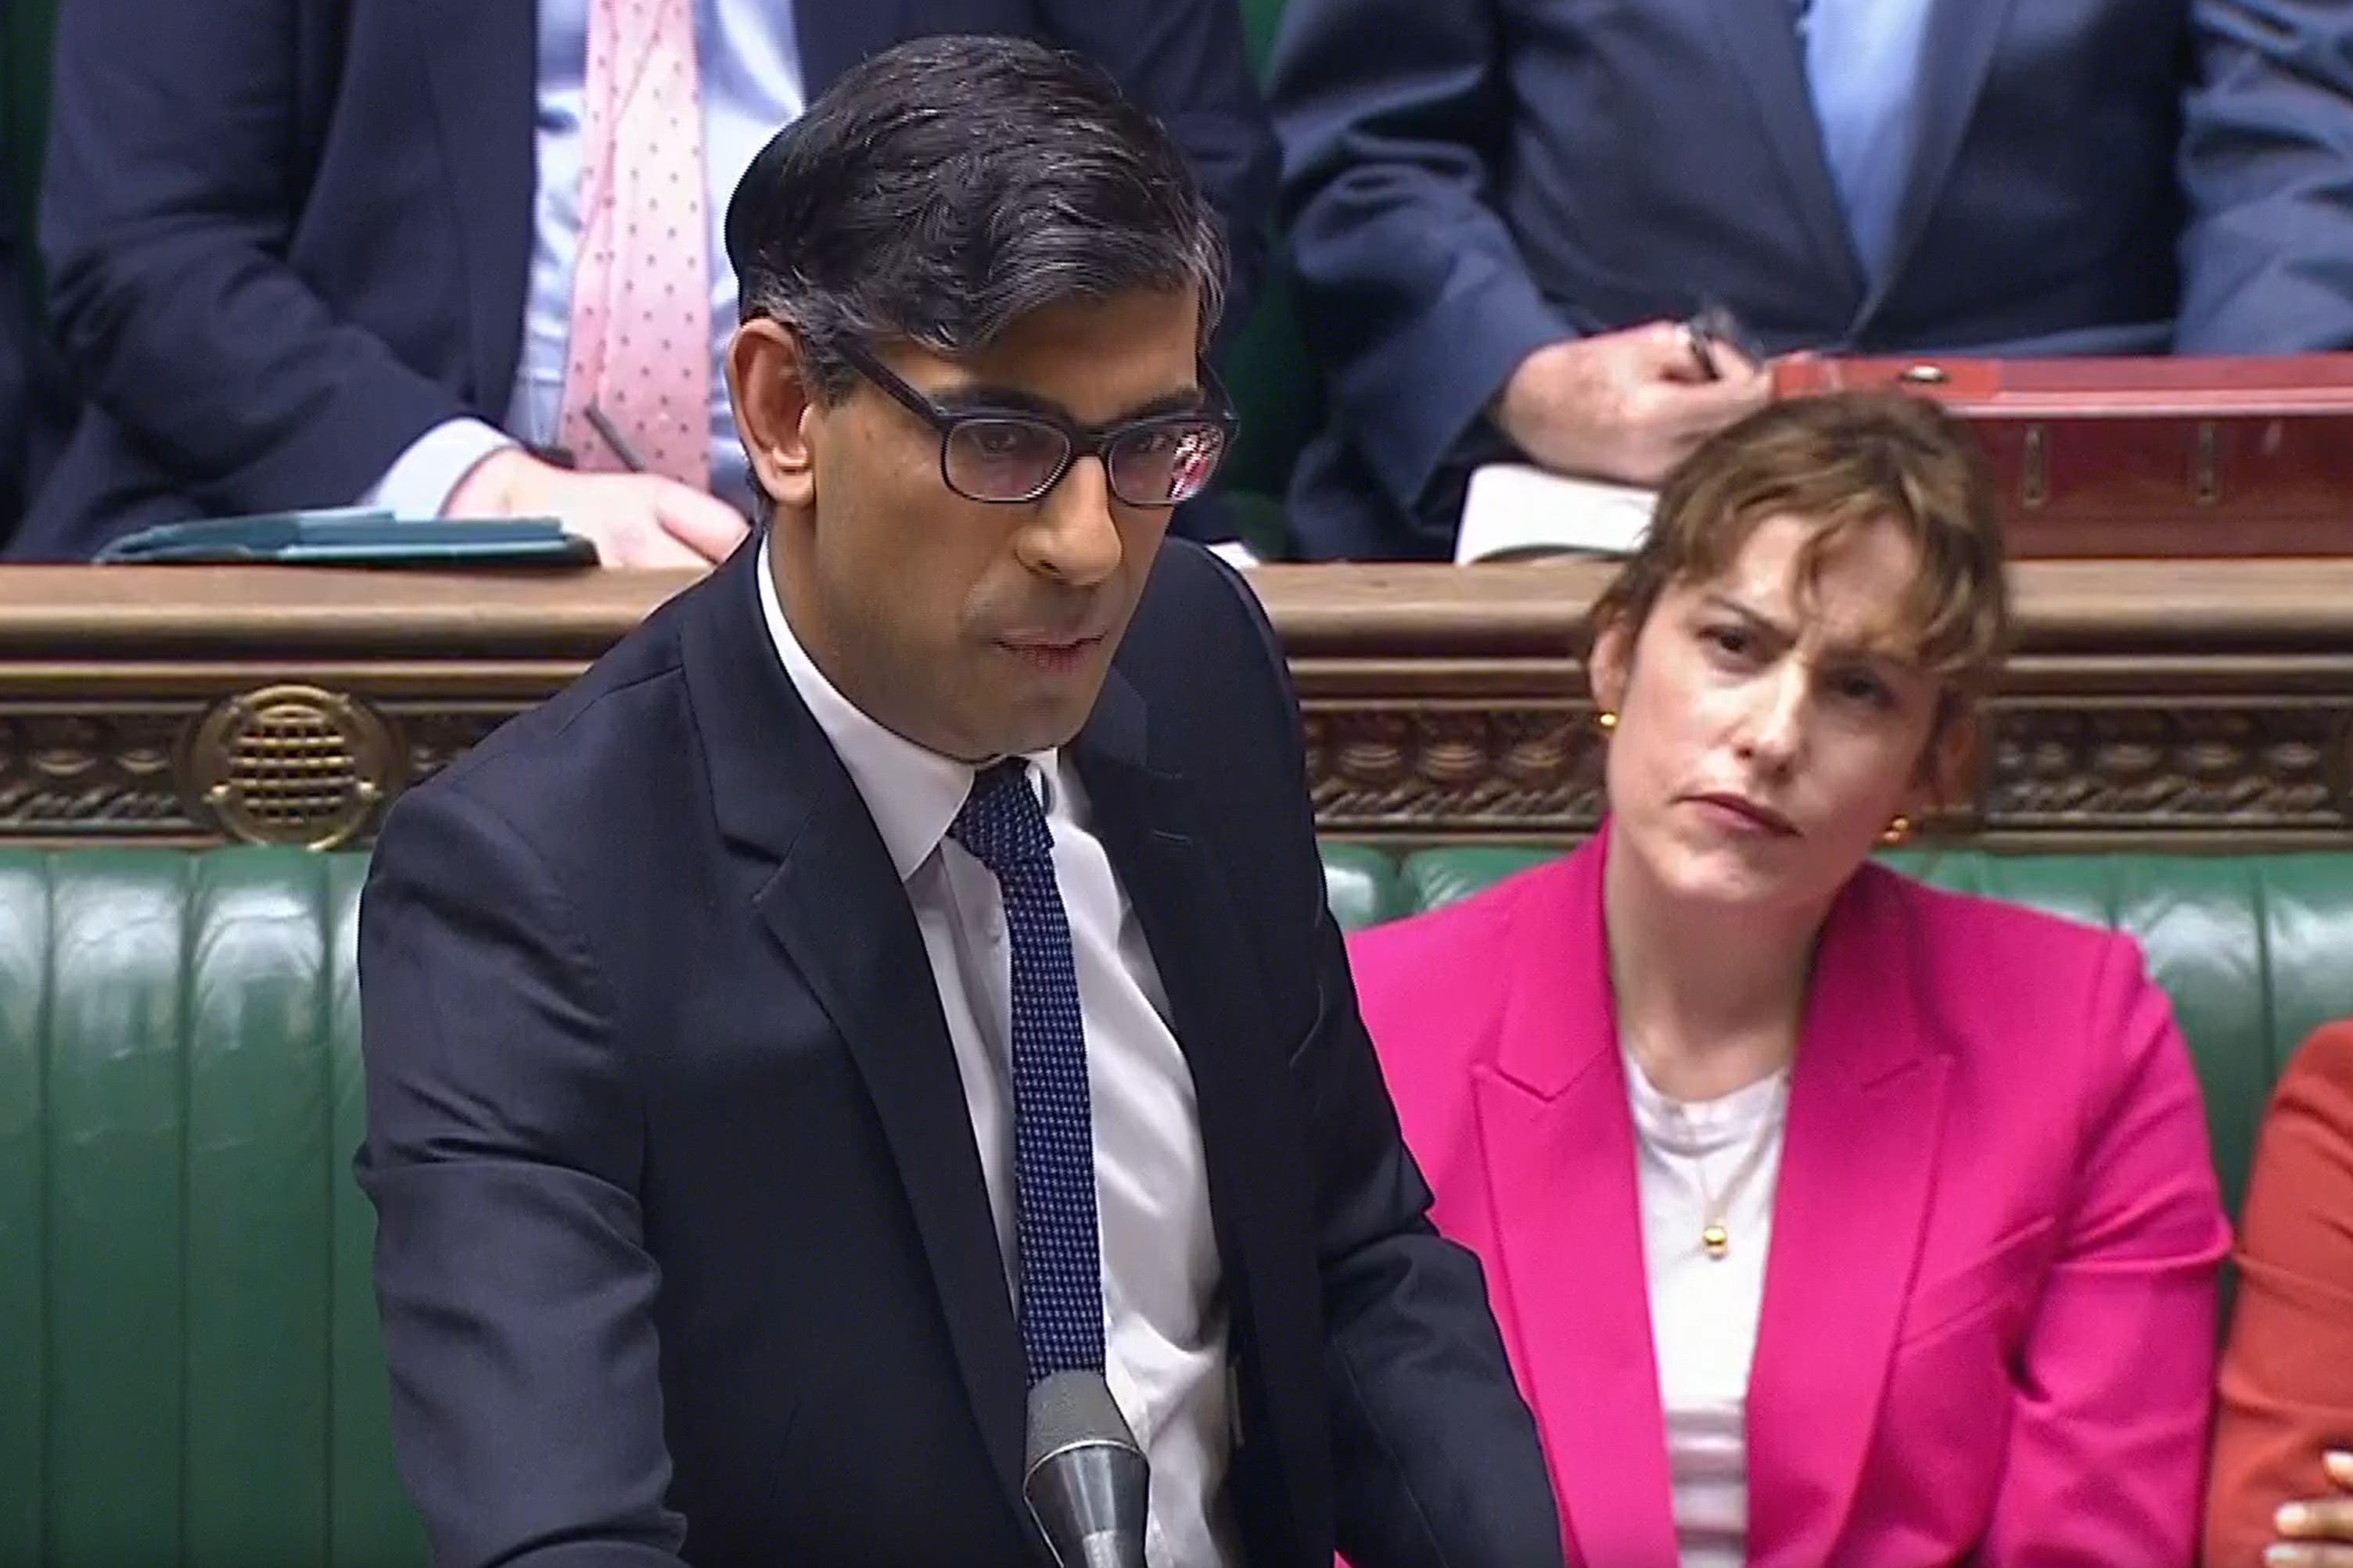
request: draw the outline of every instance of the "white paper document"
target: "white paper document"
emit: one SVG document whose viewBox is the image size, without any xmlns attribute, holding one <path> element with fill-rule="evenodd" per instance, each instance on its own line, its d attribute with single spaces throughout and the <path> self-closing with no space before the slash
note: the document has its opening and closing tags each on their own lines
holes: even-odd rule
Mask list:
<svg viewBox="0 0 2353 1568">
<path fill-rule="evenodd" d="M 1471 476 L 1458 533 L 1456 563 L 1518 559 L 1569 552 L 1621 555 L 1632 553 L 1648 531 L 1657 494 L 1650 489 L 1560 475 L 1528 464 L 1482 464 Z"/>
</svg>

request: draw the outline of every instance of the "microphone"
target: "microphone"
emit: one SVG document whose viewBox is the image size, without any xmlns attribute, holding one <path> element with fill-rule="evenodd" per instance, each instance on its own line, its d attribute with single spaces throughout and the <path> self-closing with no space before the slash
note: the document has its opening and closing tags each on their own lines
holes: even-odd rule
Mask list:
<svg viewBox="0 0 2353 1568">
<path fill-rule="evenodd" d="M 1023 1495 L 1060 1568 L 1146 1568 L 1144 1544 L 1148 1490 L 1148 1465 L 1100 1372 L 1073 1370 L 1050 1375 L 1029 1390 Z"/>
</svg>

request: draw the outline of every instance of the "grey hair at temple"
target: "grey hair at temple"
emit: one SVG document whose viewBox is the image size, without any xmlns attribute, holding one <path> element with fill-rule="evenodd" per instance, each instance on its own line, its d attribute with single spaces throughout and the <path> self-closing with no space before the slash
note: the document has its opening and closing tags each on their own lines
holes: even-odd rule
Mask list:
<svg viewBox="0 0 2353 1568">
<path fill-rule="evenodd" d="M 1096 67 L 1074 55 L 1012 37 L 935 37 L 901 45 L 857 65 L 762 151 L 737 188 L 726 216 L 726 248 L 738 275 L 742 318 L 769 317 L 792 328 L 801 342 L 817 396 L 830 403 L 845 395 L 852 375 L 837 345 L 905 340 L 950 357 L 982 349 L 1030 312 L 1070 300 L 1107 299 L 1133 291 L 1199 289 L 1204 346 L 1222 308 L 1228 254 L 1219 222 L 1168 133 Z"/>
</svg>

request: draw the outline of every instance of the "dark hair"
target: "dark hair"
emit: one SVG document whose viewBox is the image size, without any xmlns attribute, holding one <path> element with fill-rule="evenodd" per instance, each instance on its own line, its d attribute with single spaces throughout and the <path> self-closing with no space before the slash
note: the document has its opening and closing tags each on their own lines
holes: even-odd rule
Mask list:
<svg viewBox="0 0 2353 1568">
<path fill-rule="evenodd" d="M 1073 299 L 1106 299 L 1132 290 L 1199 289 L 1205 344 L 1222 305 L 1227 253 L 1219 225 L 1176 147 L 1158 122 L 1125 99 L 1109 77 L 1080 57 L 1015 37 L 943 36 L 901 44 L 853 67 L 758 154 L 730 201 L 725 247 L 738 275 L 742 316 L 777 319 L 799 336 L 818 396 L 839 399 L 853 375 L 836 345 L 903 339 L 951 356 L 985 347 L 1028 313 Z"/>
<path fill-rule="evenodd" d="M 2008 648 L 2010 623 L 2003 535 L 1995 486 L 1976 440 L 1960 422 L 1925 398 L 1889 392 L 1847 392 L 1773 403 L 1707 440 L 1667 476 L 1645 541 L 1598 600 L 1591 617 L 1597 633 L 1616 624 L 1637 633 L 1670 584 L 1709 581 L 1728 566 L 1757 526 L 1773 515 L 1794 515 L 1817 528 L 1797 560 L 1802 587 L 1810 589 L 1826 556 L 1860 531 L 1884 524 L 1895 527 L 1915 547 L 1918 566 L 1895 617 L 1921 661 L 1946 686 L 1938 726 L 1965 712 L 1989 688 Z"/>
</svg>

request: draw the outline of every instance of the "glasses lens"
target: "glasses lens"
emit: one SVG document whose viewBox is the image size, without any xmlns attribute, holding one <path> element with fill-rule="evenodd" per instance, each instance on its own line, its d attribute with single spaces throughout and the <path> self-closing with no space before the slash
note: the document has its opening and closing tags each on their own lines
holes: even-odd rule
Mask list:
<svg viewBox="0 0 2353 1568">
<path fill-rule="evenodd" d="M 1166 506 L 1190 500 L 1206 488 L 1222 458 L 1226 438 L 1224 427 L 1212 420 L 1171 420 L 1139 426 L 1120 435 L 1111 445 L 1106 458 L 1111 487 L 1119 499 L 1137 506 Z"/>
<path fill-rule="evenodd" d="M 1052 426 L 1018 418 L 986 417 L 966 419 L 955 425 L 946 442 L 946 476 L 952 488 L 975 500 L 1005 501 L 1028 500 L 1041 490 L 1055 475 L 1069 453 L 1068 437 Z"/>
</svg>

